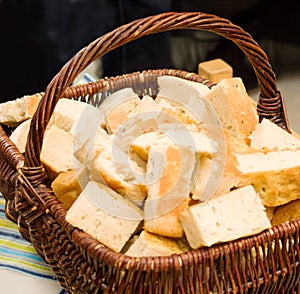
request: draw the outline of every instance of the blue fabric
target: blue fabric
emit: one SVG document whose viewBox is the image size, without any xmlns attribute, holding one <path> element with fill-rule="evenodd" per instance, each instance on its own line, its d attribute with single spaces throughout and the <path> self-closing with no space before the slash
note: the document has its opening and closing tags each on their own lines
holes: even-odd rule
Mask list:
<svg viewBox="0 0 300 294">
<path fill-rule="evenodd" d="M 45 263 L 41 257 L 37 254 L 32 244 L 23 239 L 18 230 L 17 225 L 8 220 L 5 215 L 5 200 L 1 194 L 0 197 L 0 268 L 14 271 L 28 275 L 33 276 L 44 279 L 56 280 L 55 276 L 52 271 L 49 265 Z M 57 294 L 62 294 L 66 293 L 63 289 Z"/>
</svg>

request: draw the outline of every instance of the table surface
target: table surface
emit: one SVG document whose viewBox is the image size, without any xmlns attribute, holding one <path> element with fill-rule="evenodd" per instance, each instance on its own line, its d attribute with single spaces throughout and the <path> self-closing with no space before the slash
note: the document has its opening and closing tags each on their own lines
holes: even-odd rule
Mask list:
<svg viewBox="0 0 300 294">
<path fill-rule="evenodd" d="M 13 271 L 12 270 L 0 269 L 0 276 L 1 292 L 7 294 L 22 294 L 26 293 L 35 294 L 61 294 L 65 293 L 59 285 L 57 281 L 53 280 L 53 281 L 24 274 Z"/>
</svg>

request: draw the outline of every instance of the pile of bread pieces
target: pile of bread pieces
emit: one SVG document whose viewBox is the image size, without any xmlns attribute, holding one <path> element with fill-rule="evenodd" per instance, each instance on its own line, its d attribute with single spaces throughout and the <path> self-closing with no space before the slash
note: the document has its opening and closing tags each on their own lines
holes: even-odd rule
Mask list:
<svg viewBox="0 0 300 294">
<path fill-rule="evenodd" d="M 41 160 L 51 181 L 51 189 L 67 210 L 67 221 L 97 239 L 102 245 L 130 256 L 166 256 L 256 234 L 278 224 L 300 218 L 300 138 L 295 132 L 289 133 L 265 118 L 259 123 L 255 102 L 248 94 L 241 79 L 236 77 L 222 80 L 210 89 L 201 84 L 170 76 L 158 77 L 159 92 L 155 98 L 148 96 L 140 97 L 130 88 L 125 88 L 114 93 L 97 108 L 85 102 L 61 98 L 55 108 L 45 131 L 41 155 Z M 10 138 L 22 154 L 24 152 L 31 119 L 42 96 L 38 94 L 0 104 L 0 123 L 14 127 Z"/>
</svg>

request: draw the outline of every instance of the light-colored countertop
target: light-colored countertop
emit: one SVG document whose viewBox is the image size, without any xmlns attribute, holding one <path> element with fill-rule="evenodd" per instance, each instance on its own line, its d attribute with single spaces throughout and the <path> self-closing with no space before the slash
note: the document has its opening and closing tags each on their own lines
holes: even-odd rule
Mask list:
<svg viewBox="0 0 300 294">
<path fill-rule="evenodd" d="M 61 288 L 58 284 L 58 282 L 31 276 L 13 271 L 10 270 L 0 269 L 0 275 L 1 293 L 10 294 L 42 294 L 40 293 L 47 294 L 58 294 L 62 293 Z"/>
</svg>

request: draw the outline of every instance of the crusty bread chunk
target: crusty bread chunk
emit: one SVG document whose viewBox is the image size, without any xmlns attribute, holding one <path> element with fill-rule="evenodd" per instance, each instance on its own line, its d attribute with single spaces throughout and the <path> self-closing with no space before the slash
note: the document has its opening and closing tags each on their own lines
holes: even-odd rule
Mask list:
<svg viewBox="0 0 300 294">
<path fill-rule="evenodd" d="M 190 148 L 179 148 L 175 146 L 163 145 L 159 145 L 150 147 L 148 164 L 147 165 L 147 171 L 146 180 L 148 192 L 148 199 L 164 199 L 164 201 L 169 200 L 169 206 L 171 209 L 173 200 L 178 204 L 188 197 L 191 189 L 192 181 L 192 174 L 194 170 L 195 160 L 196 155 Z"/>
<path fill-rule="evenodd" d="M 276 207 L 273 207 L 265 206 L 266 210 L 266 213 L 269 220 L 272 221 L 272 220 Z"/>
<path fill-rule="evenodd" d="M 82 142 L 79 143 L 74 146 L 74 155 L 77 160 L 85 166 L 90 169 L 91 167 L 92 161 L 98 153 L 99 152 L 107 148 L 111 148 L 114 137 L 109 135 L 103 128 L 99 126 L 96 131 L 96 132 L 95 136 L 92 136 L 86 139 L 86 141 L 82 143 Z"/>
<path fill-rule="evenodd" d="M 3 103 L 0 104 L 0 123 L 11 126 L 16 126 L 20 123 L 28 119 L 32 118 L 42 97 L 42 94 L 36 94 L 34 95 L 27 95 L 21 98 Z"/>
<path fill-rule="evenodd" d="M 174 101 L 184 102 L 185 98 L 189 99 L 192 97 L 199 97 L 204 98 L 211 90 L 207 86 L 201 83 L 191 81 L 181 78 L 173 76 L 162 76 L 158 78 L 158 82 L 159 88 L 158 97 L 165 97 Z"/>
<path fill-rule="evenodd" d="M 31 119 L 29 119 L 19 124 L 14 130 L 10 136 L 10 140 L 15 144 L 18 149 L 20 153 L 24 153 L 27 141 L 29 131 L 30 127 Z"/>
<path fill-rule="evenodd" d="M 205 201 L 211 197 L 228 193 L 233 189 L 247 185 L 249 182 L 245 176 L 238 170 L 236 157 L 233 151 L 232 143 L 228 131 L 224 130 L 224 134 L 225 142 L 224 146 L 219 146 L 219 150 L 210 156 L 201 153 L 197 158 L 197 165 L 200 167 L 194 171 L 198 173 L 195 176 L 194 185 L 191 191 L 191 195 L 194 200 L 200 200 Z M 221 144 L 221 139 L 218 144 Z"/>
<path fill-rule="evenodd" d="M 114 134 L 122 124 L 127 121 L 129 117 L 129 113 L 140 103 L 140 98 L 135 94 L 131 88 L 125 88 L 115 92 L 105 99 L 100 106 L 100 110 L 103 115 L 103 120 L 100 125 L 107 130 L 109 134 Z"/>
<path fill-rule="evenodd" d="M 217 195 L 225 194 L 227 193 L 233 189 L 240 187 L 245 186 L 249 184 L 249 182 L 245 176 L 241 172 L 238 168 L 238 162 L 236 156 L 234 152 L 235 149 L 229 133 L 228 131 L 224 130 L 224 136 L 226 144 L 225 149 L 225 160 L 223 176 L 216 192 Z"/>
<path fill-rule="evenodd" d="M 83 168 L 76 170 L 72 170 L 60 173 L 54 180 L 51 185 L 51 187 L 57 199 L 61 201 L 66 209 L 69 209 L 74 202 L 80 194 L 88 182 L 89 180 L 89 172 L 87 168 Z"/>
<path fill-rule="evenodd" d="M 74 139 L 74 145 L 73 149 L 76 150 L 89 138 L 94 138 L 98 130 L 100 122 L 102 118 L 101 114 L 99 109 L 90 104 L 80 101 L 63 98 L 61 98 L 57 103 L 54 110 L 49 122 L 47 129 L 54 125 L 59 128 L 73 135 Z"/>
<path fill-rule="evenodd" d="M 41 160 L 47 170 L 48 174 L 51 179 L 55 178 L 60 172 L 64 172 L 70 170 L 75 170 L 79 162 L 74 156 L 74 152 L 80 148 L 89 138 L 95 138 L 99 129 L 100 113 L 97 108 L 89 104 L 79 101 L 61 98 L 58 102 L 54 110 L 47 127 L 44 136 L 43 144 L 41 152 Z"/>
<path fill-rule="evenodd" d="M 175 253 L 178 254 L 183 252 L 176 242 L 168 238 L 160 236 L 144 231 L 143 230 L 139 236 L 125 253 L 126 255 L 135 257 L 150 256 L 169 256 Z"/>
<path fill-rule="evenodd" d="M 158 125 L 157 118 L 159 116 L 161 109 L 150 96 L 146 96 L 141 99 L 139 104 L 128 114 L 128 119 L 123 124 L 119 126 L 115 134 L 118 141 L 115 141 L 122 150 L 127 151 L 129 150 L 130 144 L 136 137 L 146 132 L 152 131 L 158 129 Z"/>
<path fill-rule="evenodd" d="M 145 231 L 157 234 L 163 236 L 174 238 L 181 238 L 185 235 L 179 218 L 180 213 L 184 210 L 188 208 L 188 200 L 185 200 L 180 204 L 166 213 L 162 215 L 153 216 L 152 218 L 146 218 L 144 222 L 144 227 Z M 147 200 L 145 205 L 144 210 L 147 215 L 151 209 L 151 201 Z"/>
<path fill-rule="evenodd" d="M 158 104 L 157 104 L 153 98 L 147 95 L 141 99 L 139 104 L 129 113 L 129 117 L 133 117 L 136 115 L 143 113 L 145 114 L 148 113 L 152 116 L 150 117 L 157 117 L 162 110 L 162 107 Z"/>
<path fill-rule="evenodd" d="M 260 196 L 264 205 L 267 206 L 278 206 L 300 198 L 300 150 L 285 150 L 281 151 L 273 151 L 265 153 L 263 152 L 255 152 L 247 154 L 236 154 L 238 162 L 238 168 L 248 179 Z"/>
<path fill-rule="evenodd" d="M 73 135 L 60 128 L 53 124 L 49 129 L 46 130 L 43 142 L 41 153 L 41 161 L 44 165 L 50 178 L 54 178 L 61 172 L 72 170 L 76 169 L 75 163 L 75 159 L 73 155 L 73 147 L 74 139 Z"/>
<path fill-rule="evenodd" d="M 133 201 L 140 206 L 147 196 L 147 192 L 144 186 L 145 182 L 144 175 L 145 177 L 145 170 L 134 162 L 130 157 L 130 156 L 121 150 L 116 146 L 111 145 L 110 147 L 98 151 L 91 163 L 91 174 L 90 178 L 94 181 L 104 183 L 125 197 Z"/>
<path fill-rule="evenodd" d="M 196 153 L 206 154 L 210 155 L 215 152 L 214 141 L 207 137 L 206 132 L 199 132 L 193 131 L 189 132 L 188 129 L 176 128 L 177 125 L 169 124 L 162 130 L 153 131 L 144 133 L 134 139 L 130 145 L 134 152 L 140 156 L 143 160 L 148 160 L 148 154 L 150 149 L 152 145 L 178 146 L 178 148 L 189 148 Z"/>
<path fill-rule="evenodd" d="M 158 130 L 157 112 L 153 112 L 149 111 L 150 112 L 142 112 L 131 116 L 127 121 L 120 125 L 115 134 L 114 143 L 116 145 L 124 152 L 130 152 L 131 148 L 130 147 L 131 143 L 139 136 L 142 134 L 153 131 Z M 151 102 L 155 104 L 154 100 Z"/>
<path fill-rule="evenodd" d="M 142 97 L 142 99 L 140 104 L 131 112 L 129 116 L 133 118 L 136 116 L 140 120 L 141 115 L 145 117 L 154 119 L 157 123 L 159 129 L 160 129 L 160 125 L 165 124 L 176 124 L 186 128 L 190 130 L 194 129 L 197 130 L 200 128 L 199 123 L 196 118 L 191 118 L 193 117 L 189 115 L 182 109 L 173 107 L 165 98 L 160 97 L 160 99 L 155 100 L 149 96 Z"/>
<path fill-rule="evenodd" d="M 263 119 L 255 128 L 249 137 L 251 141 L 250 145 L 252 149 L 257 150 L 264 150 L 268 151 L 275 150 L 285 150 L 300 149 L 300 140 L 290 133 L 280 127 L 274 123 L 267 119 Z"/>
<path fill-rule="evenodd" d="M 167 98 L 166 97 L 158 96 L 155 101 L 163 109 L 157 118 L 158 125 L 165 124 L 180 124 L 189 130 L 194 131 L 198 131 L 202 129 L 202 123 L 185 105 L 182 105 Z"/>
<path fill-rule="evenodd" d="M 142 134 L 138 136 L 131 142 L 130 146 L 135 153 L 141 158 L 147 162 L 148 158 L 149 151 L 152 145 L 172 145 L 172 140 L 162 132 L 160 131 L 153 131 L 151 132 L 147 132 Z"/>
<path fill-rule="evenodd" d="M 249 142 L 248 137 L 258 123 L 258 117 L 255 106 L 255 101 L 248 96 L 244 84 L 240 78 L 229 78 L 221 81 L 215 86 L 212 89 L 205 97 L 209 101 L 216 112 L 222 124 L 223 128 L 229 131 L 232 137 L 239 141 L 246 146 Z"/>
<path fill-rule="evenodd" d="M 143 212 L 135 205 L 108 187 L 100 183 L 93 182 L 89 182 L 77 199 L 68 211 L 65 219 L 72 225 L 81 229 L 92 236 L 104 245 L 119 253 L 122 248 L 139 227 L 143 219 Z"/>
<path fill-rule="evenodd" d="M 180 212 L 186 207 L 186 203 L 189 198 L 189 194 L 191 190 L 192 182 L 192 176 L 195 164 L 195 152 L 188 148 L 178 148 L 174 146 L 162 145 L 150 147 L 146 179 L 148 194 L 144 207 L 145 219 L 145 228 L 151 232 L 166 236 L 179 237 L 183 237 L 183 231 L 178 218 Z M 162 226 L 162 222 L 173 224 L 173 227 L 167 226 Z"/>
<path fill-rule="evenodd" d="M 62 129 L 73 134 L 74 135 L 77 128 L 83 119 L 86 124 L 87 117 L 97 121 L 96 122 L 97 127 L 100 120 L 100 111 L 95 107 L 90 104 L 83 102 L 75 100 L 64 98 L 58 99 L 58 101 L 53 112 L 50 120 L 47 127 L 51 127 L 53 124 Z M 90 126 L 86 126 L 87 129 Z"/>
<path fill-rule="evenodd" d="M 159 91 L 156 98 L 156 102 L 163 107 L 163 111 L 159 117 L 159 121 L 162 122 L 171 118 L 173 122 L 176 120 L 186 125 L 187 128 L 193 130 L 200 128 L 201 130 L 201 125 L 205 120 L 205 110 L 202 104 L 199 108 L 199 103 L 195 108 L 195 101 L 201 102 L 204 98 L 211 90 L 205 85 L 201 83 L 191 81 L 177 77 L 171 76 L 162 76 L 158 78 Z"/>
<path fill-rule="evenodd" d="M 300 199 L 296 200 L 295 200 L 283 205 L 276 208 L 275 207 L 275 211 L 271 220 L 271 222 L 273 226 L 290 221 L 295 220 L 300 218 Z"/>
<path fill-rule="evenodd" d="M 209 201 L 202 204 L 196 204 L 191 206 L 180 214 L 180 219 L 190 246 L 195 249 L 204 246 L 210 246 L 216 243 L 228 241 L 255 234 L 271 227 L 270 222 L 266 215 L 264 206 L 263 206 L 259 197 L 252 186 L 248 185 L 234 190 L 229 193 L 215 197 Z"/>
</svg>

